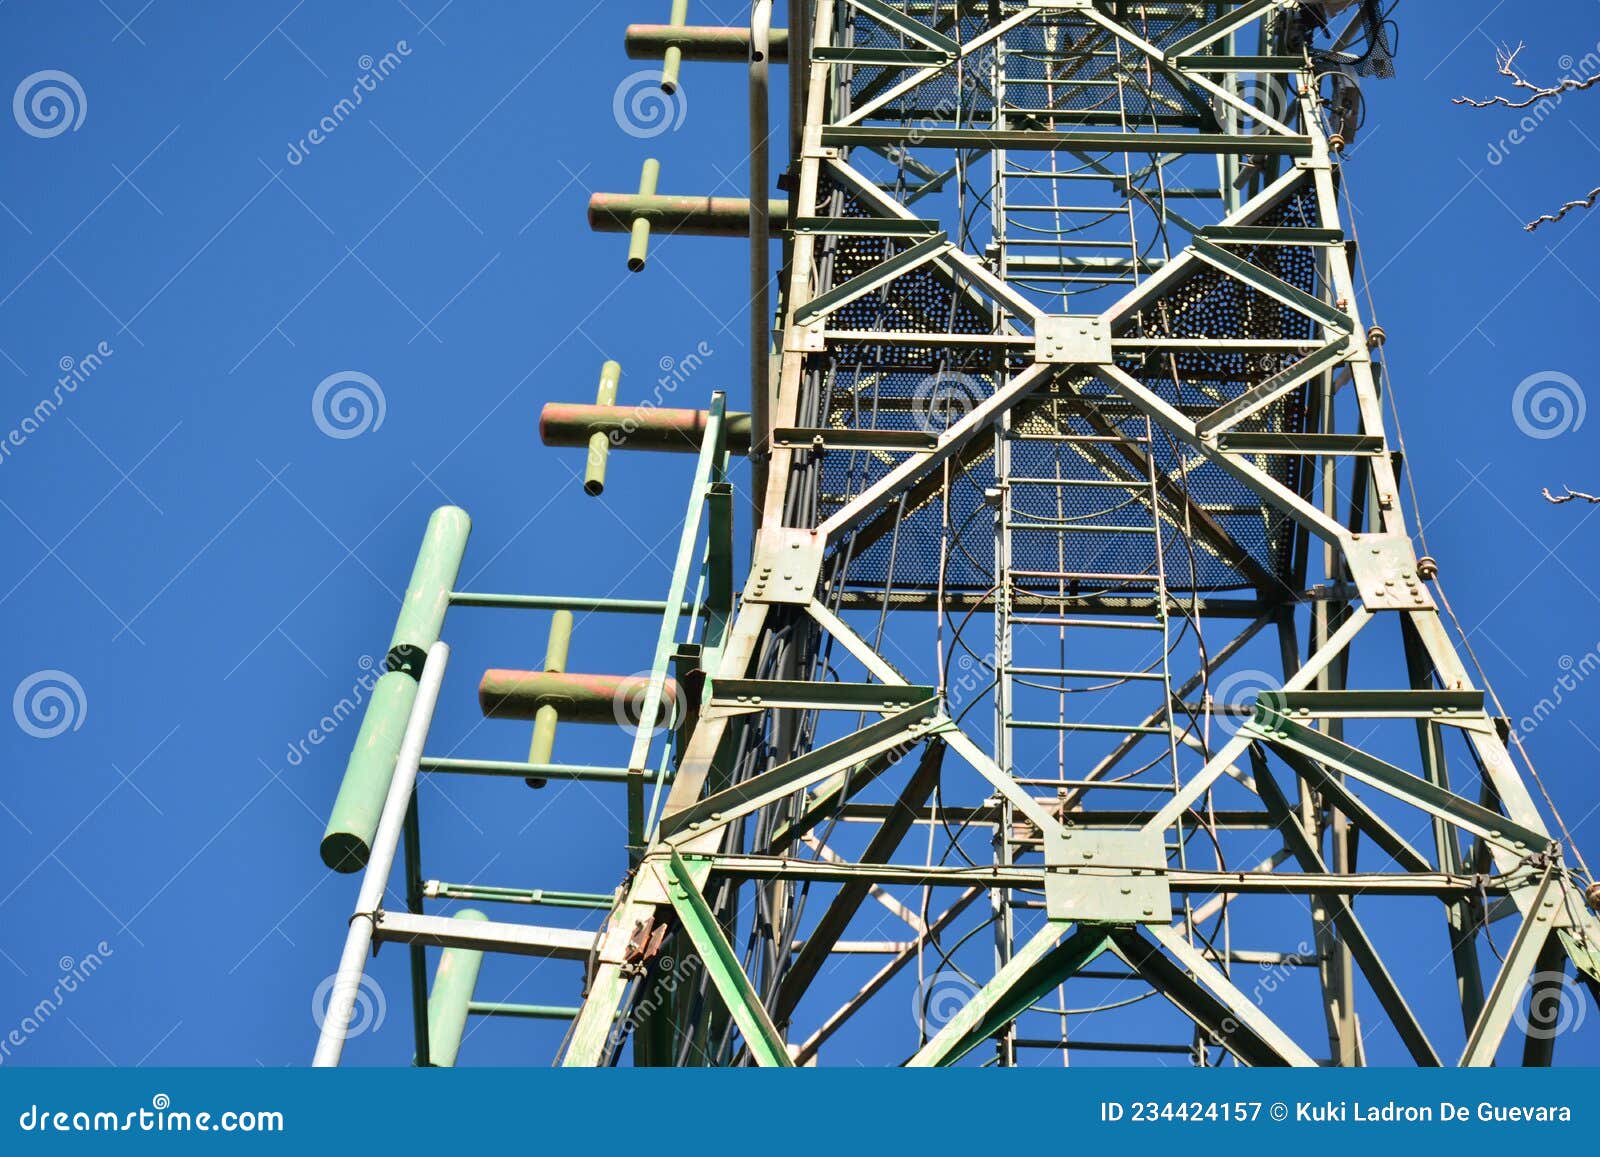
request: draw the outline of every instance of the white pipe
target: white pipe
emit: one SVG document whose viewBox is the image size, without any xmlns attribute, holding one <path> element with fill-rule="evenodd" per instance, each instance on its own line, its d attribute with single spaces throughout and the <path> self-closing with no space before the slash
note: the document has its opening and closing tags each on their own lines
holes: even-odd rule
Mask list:
<svg viewBox="0 0 1600 1157">
<path fill-rule="evenodd" d="M 769 391 L 771 324 L 769 250 L 770 229 L 769 214 L 769 87 L 771 0 L 757 0 L 752 4 L 749 64 L 749 135 L 751 278 L 750 326 L 751 402 L 752 421 L 750 459 L 752 466 L 755 505 L 754 524 L 760 528 L 765 495 L 770 451 Z"/>
<path fill-rule="evenodd" d="M 449 646 L 441 641 L 430 646 L 419 682 L 417 695 L 407 721 L 395 768 L 374 838 L 330 996 L 312 1063 L 313 1067 L 335 1067 L 339 1062 L 363 978 L 365 958 L 372 944 L 376 920 L 393 865 L 450 652 Z"/>
</svg>

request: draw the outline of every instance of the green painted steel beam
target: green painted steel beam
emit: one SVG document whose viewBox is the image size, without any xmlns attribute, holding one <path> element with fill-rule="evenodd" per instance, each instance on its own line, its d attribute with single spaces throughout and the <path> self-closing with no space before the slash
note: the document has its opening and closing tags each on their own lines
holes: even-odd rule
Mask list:
<svg viewBox="0 0 1600 1157">
<path fill-rule="evenodd" d="M 1485 717 L 1485 693 L 1480 690 L 1395 689 L 1391 690 L 1314 690 L 1286 691 L 1271 689 L 1260 692 L 1256 702 L 1258 711 L 1278 715 L 1296 713 L 1313 716 L 1347 716 L 1377 718 L 1408 718 L 1431 717 L 1446 721 L 1453 717 L 1468 716 Z"/>
<path fill-rule="evenodd" d="M 953 248 L 945 232 L 940 232 L 877 264 L 845 282 L 817 295 L 795 310 L 793 314 L 793 325 L 806 325 L 829 314 Z"/>
<path fill-rule="evenodd" d="M 1348 334 L 1354 330 L 1354 322 L 1345 312 L 1201 236 L 1195 236 L 1191 243 L 1194 252 L 1200 259 L 1278 301 L 1312 317 L 1338 332 Z"/>
<path fill-rule="evenodd" d="M 1185 970 L 1162 953 L 1159 948 L 1137 929 L 1127 928 L 1113 932 L 1113 946 L 1119 957 L 1145 979 L 1158 992 L 1199 1026 L 1211 1043 L 1221 1046 L 1243 1063 L 1255 1067 L 1285 1067 L 1293 1063 L 1280 1047 L 1263 1037 L 1250 1022 L 1254 1018 L 1237 1016 L 1241 1010 L 1215 996 Z"/>
<path fill-rule="evenodd" d="M 1218 448 L 1226 453 L 1251 453 L 1285 455 L 1325 456 L 1346 455 L 1378 455 L 1386 452 L 1387 444 L 1383 435 L 1354 435 L 1292 432 L 1256 432 L 1232 430 L 1216 435 Z"/>
<path fill-rule="evenodd" d="M 666 891 L 672 906 L 706 968 L 758 1065 L 765 1067 L 794 1067 L 788 1050 L 701 891 L 695 872 L 702 880 L 709 862 L 697 861 L 694 870 L 675 850 L 664 866 L 667 872 Z"/>
<path fill-rule="evenodd" d="M 953 57 L 961 52 L 961 47 L 957 42 L 929 27 L 911 16 L 902 8 L 897 8 L 883 0 L 850 0 L 855 7 L 864 11 L 883 23 L 910 38 Z"/>
<path fill-rule="evenodd" d="M 1167 46 L 1164 51 L 1168 60 L 1186 56 L 1207 46 L 1248 24 L 1278 5 L 1278 0 L 1249 0 L 1244 5 L 1224 13 L 1192 33 Z"/>
<path fill-rule="evenodd" d="M 1336 894 L 1324 894 L 1319 898 L 1327 906 L 1344 945 L 1360 968 L 1389 1021 L 1419 1066 L 1441 1067 L 1442 1061 L 1356 915 L 1350 899 Z M 1285 844 L 1305 872 L 1327 873 L 1329 869 L 1320 852 L 1310 839 L 1290 803 L 1266 765 L 1265 757 L 1253 746 L 1255 787 L 1266 808 L 1274 817 Z"/>
<path fill-rule="evenodd" d="M 1307 68 L 1305 57 L 1286 55 L 1194 55 L 1168 56 L 1174 67 L 1181 71 L 1204 73 L 1234 73 L 1289 74 L 1301 72 Z"/>
<path fill-rule="evenodd" d="M 1262 739 L 1275 748 L 1288 747 L 1428 811 L 1441 816 L 1481 836 L 1522 852 L 1544 852 L 1551 844 L 1551 837 L 1433 784 L 1350 745 L 1333 736 L 1270 711 L 1258 711 L 1258 718 L 1247 722 L 1242 730 Z"/>
<path fill-rule="evenodd" d="M 821 969 L 849 924 L 870 894 L 873 886 L 869 881 L 857 880 L 844 885 L 808 934 L 784 975 L 773 1005 L 774 1018 L 781 1023 L 786 1023 L 811 982 Z M 947 746 L 936 739 L 926 746 L 923 756 L 882 823 L 859 856 L 861 863 L 887 862 L 905 837 L 938 783 Z"/>
<path fill-rule="evenodd" d="M 922 49 L 888 48 L 849 45 L 845 46 L 819 46 L 812 50 L 812 57 L 815 61 L 866 66 L 886 66 L 896 68 L 937 66 L 949 63 L 954 59 L 949 53 L 930 48 Z"/>
<path fill-rule="evenodd" d="M 1313 789 L 1340 811 L 1376 846 L 1391 856 L 1402 869 L 1419 872 L 1431 872 L 1435 869 L 1425 856 L 1349 790 L 1341 780 L 1325 771 L 1320 764 L 1298 752 L 1285 748 L 1278 748 L 1275 753 Z"/>
<path fill-rule="evenodd" d="M 1485 1067 L 1491 1065 L 1502 1041 L 1561 910 L 1559 877 L 1553 867 L 1547 866 L 1534 890 L 1528 913 L 1511 945 L 1459 1061 L 1460 1067 Z"/>
<path fill-rule="evenodd" d="M 813 748 L 769 770 L 704 797 L 663 819 L 660 828 L 661 838 L 671 840 L 697 831 L 707 823 L 724 824 L 807 786 L 811 782 L 832 772 L 836 767 L 869 757 L 878 750 L 889 749 L 923 738 L 920 727 L 937 713 L 938 701 L 931 699 L 899 711 L 834 741 Z"/>
<path fill-rule="evenodd" d="M 1093 925 L 1072 926 L 1063 921 L 1051 920 L 1012 956 L 991 979 L 906 1063 L 906 1068 L 949 1066 L 1016 1019 L 1019 1015 L 1110 947 L 1110 928 Z"/>
<path fill-rule="evenodd" d="M 996 148 L 1019 151 L 1061 151 L 1166 154 L 1272 155 L 1307 158 L 1313 153 L 1311 137 L 1270 134 L 1235 135 L 1210 133 L 1001 130 L 977 128 L 924 128 L 916 126 L 851 126 L 826 126 L 820 131 L 823 146 L 849 147 L 878 145 L 931 148 Z"/>
</svg>

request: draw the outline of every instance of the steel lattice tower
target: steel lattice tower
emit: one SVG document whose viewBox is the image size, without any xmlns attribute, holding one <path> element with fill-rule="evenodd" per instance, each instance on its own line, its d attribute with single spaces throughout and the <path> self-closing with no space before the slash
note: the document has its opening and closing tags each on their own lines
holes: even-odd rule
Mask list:
<svg viewBox="0 0 1600 1157">
<path fill-rule="evenodd" d="M 1551 1061 L 1550 999 L 1600 978 L 1600 892 L 1535 806 L 1505 713 L 1475 685 L 1442 615 L 1436 565 L 1413 548 L 1377 327 L 1364 321 L 1341 193 L 1343 155 L 1360 120 L 1360 79 L 1387 74 L 1389 34 L 1375 3 L 1168 0 L 796 0 L 785 34 L 758 2 L 750 30 L 671 25 L 630 28 L 629 52 L 662 58 L 669 92 L 682 61 L 745 60 L 763 143 L 768 64 L 788 62 L 791 129 L 786 168 L 752 149 L 752 200 L 662 196 L 650 161 L 638 193 L 595 196 L 592 224 L 633 233 L 629 264 L 644 267 L 650 230 L 751 237 L 756 348 L 749 413 L 628 407 L 608 364 L 598 405 L 546 407 L 545 441 L 589 448 L 590 491 L 601 489 L 608 449 L 688 450 L 698 455 L 674 584 L 659 604 L 453 592 L 466 518 L 449 507 L 435 516 L 391 651 L 390 697 L 374 699 L 323 848 L 331 867 L 370 869 L 356 932 L 412 945 L 420 1060 L 450 1064 L 467 1013 L 559 1014 L 472 1001 L 476 961 L 486 949 L 569 959 L 582 1000 L 560 1058 L 563 1064 L 798 1064 L 872 1058 L 921 1065 L 1168 1061 L 1364 1065 L 1371 1046 L 1422 1065 Z M 382 911 L 381 890 L 420 770 L 621 780 L 629 797 L 628 867 L 601 934 L 424 914 L 427 899 L 530 901 L 520 890 L 423 881 L 408 840 L 408 912 Z M 447 651 L 436 644 L 446 605 L 463 603 L 556 610 L 546 671 L 487 673 L 479 691 L 486 714 L 538 720 L 528 763 L 427 759 L 420 750 Z M 564 610 L 660 614 L 654 671 L 644 679 L 566 674 Z M 555 721 L 605 719 L 626 700 L 638 725 L 625 769 L 551 763 Z M 747 578 L 736 593 L 735 506 L 748 476 L 756 526 Z M 428 1008 L 425 947 L 446 949 Z"/>
</svg>

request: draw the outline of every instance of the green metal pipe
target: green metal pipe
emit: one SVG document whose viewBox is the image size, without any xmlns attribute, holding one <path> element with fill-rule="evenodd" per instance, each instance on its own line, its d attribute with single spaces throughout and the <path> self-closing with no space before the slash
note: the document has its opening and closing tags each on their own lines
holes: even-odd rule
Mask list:
<svg viewBox="0 0 1600 1157">
<path fill-rule="evenodd" d="M 630 240 L 627 263 L 629 270 L 638 273 L 645 267 L 651 224 L 650 218 L 636 215 L 629 223 Z M 655 196 L 659 177 L 660 165 L 656 158 L 648 158 L 643 162 L 638 193 L 640 198 L 651 198 Z"/>
<path fill-rule="evenodd" d="M 608 911 L 614 905 L 615 897 L 612 893 L 575 892 L 547 889 L 533 889 L 471 884 L 459 884 L 431 880 L 426 886 L 426 895 L 434 898 L 466 901 L 511 903 L 541 906 L 590 909 Z"/>
<path fill-rule="evenodd" d="M 644 701 L 650 682 L 650 675 L 619 675 L 492 669 L 484 673 L 479 686 L 479 703 L 485 717 L 507 719 L 536 719 L 540 709 L 548 704 L 557 708 L 562 719 L 582 723 L 610 723 L 629 727 L 629 709 Z M 667 678 L 662 694 L 664 703 L 676 703 L 677 689 L 675 681 Z"/>
<path fill-rule="evenodd" d="M 604 491 L 607 462 L 610 442 L 607 436 L 598 432 L 591 435 L 589 439 L 584 489 L 590 496 L 600 496 Z M 596 406 L 610 407 L 615 405 L 621 372 L 621 365 L 612 359 L 603 363 L 596 399 Z"/>
<path fill-rule="evenodd" d="M 630 232 L 641 218 L 670 235 L 749 237 L 750 202 L 748 198 L 683 195 L 655 195 L 652 188 L 651 195 L 595 192 L 591 195 L 587 211 L 590 228 L 597 232 Z M 769 220 L 773 230 L 788 229 L 790 202 L 786 199 L 776 198 L 769 201 Z"/>
<path fill-rule="evenodd" d="M 510 609 L 561 610 L 590 613 L 606 612 L 611 613 L 660 615 L 667 609 L 665 600 L 618 599 L 574 596 L 519 595 L 477 592 L 451 592 L 450 601 L 452 606 Z M 681 613 L 692 613 L 693 605 L 684 602 Z"/>
<path fill-rule="evenodd" d="M 367 861 L 399 753 L 402 738 L 427 653 L 438 639 L 471 529 L 470 516 L 458 507 L 444 506 L 431 514 L 386 656 L 387 671 L 374 686 L 319 850 L 323 860 L 333 870 L 348 873 L 360 870 Z"/>
<path fill-rule="evenodd" d="M 554 705 L 547 703 L 537 709 L 528 757 L 529 764 L 548 764 L 553 762 L 553 747 L 558 721 L 558 711 Z M 574 620 L 571 611 L 561 610 L 553 614 L 543 670 L 553 673 L 565 672 Z M 528 777 L 526 781 L 529 787 L 542 788 L 548 781 L 535 777 Z"/>
<path fill-rule="evenodd" d="M 746 27 L 664 25 L 639 23 L 627 26 L 625 33 L 625 52 L 630 59 L 660 59 L 670 62 L 672 53 L 677 52 L 680 60 L 727 62 L 744 62 L 749 58 L 750 30 Z M 773 28 L 769 35 L 769 56 L 774 63 L 786 63 L 788 55 L 788 34 L 785 28 Z M 677 74 L 673 71 L 674 85 Z"/>
<path fill-rule="evenodd" d="M 388 664 L 391 670 L 401 670 L 416 678 L 419 674 L 428 649 L 438 639 L 470 533 L 471 521 L 466 511 L 453 505 L 436 509 L 430 519 L 404 599 L 388 653 Z"/>
<path fill-rule="evenodd" d="M 545 445 L 556 447 L 585 447 L 596 434 L 605 436 L 615 448 L 688 453 L 699 453 L 709 420 L 708 410 L 663 408 L 642 405 L 634 408 L 551 402 L 543 407 L 540 417 L 540 438 Z M 728 452 L 747 455 L 751 438 L 751 416 L 747 413 L 727 413 L 724 418 Z"/>
<path fill-rule="evenodd" d="M 443 948 L 428 1003 L 430 1055 L 429 1067 L 454 1067 L 457 1058 L 483 957 L 481 949 Z M 453 916 L 458 921 L 486 922 L 489 917 L 476 909 L 463 909 Z"/>
<path fill-rule="evenodd" d="M 321 857 L 328 867 L 343 874 L 357 872 L 366 864 L 395 769 L 405 728 L 419 685 L 406 672 L 390 671 L 381 676 L 375 684 L 320 846 Z"/>
<path fill-rule="evenodd" d="M 629 778 L 628 768 L 622 767 L 585 765 L 539 764 L 504 761 L 434 757 L 424 757 L 419 769 L 426 773 L 469 774 L 580 781 L 626 783 Z M 670 782 L 672 774 L 668 771 L 664 782 Z"/>
<path fill-rule="evenodd" d="M 580 1009 L 576 1007 L 472 1001 L 467 1009 L 472 1015 L 502 1016 L 537 1019 L 568 1020 L 575 1019 Z"/>
<path fill-rule="evenodd" d="M 666 93 L 671 94 L 677 90 L 683 53 L 680 45 L 669 45 L 662 54 L 663 64 L 661 87 Z M 688 12 L 688 0 L 673 0 L 669 16 L 669 27 L 682 29 L 686 24 Z"/>
</svg>

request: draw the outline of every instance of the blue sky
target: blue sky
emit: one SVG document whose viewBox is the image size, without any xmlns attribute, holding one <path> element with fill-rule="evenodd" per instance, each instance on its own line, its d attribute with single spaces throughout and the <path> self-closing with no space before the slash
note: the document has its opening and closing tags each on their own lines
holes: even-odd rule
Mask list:
<svg viewBox="0 0 1600 1157">
<path fill-rule="evenodd" d="M 665 19 L 666 1 L 567 6 L 399 0 L 181 4 L 168 0 L 13 0 L 0 6 L 0 79 L 8 92 L 41 70 L 67 72 L 81 88 L 82 123 L 45 137 L 0 117 L 0 427 L 11 431 L 88 358 L 53 414 L 0 458 L 0 613 L 7 628 L 0 689 L 8 697 L 44 672 L 71 676 L 73 724 L 52 738 L 0 726 L 0 1035 L 25 1017 L 68 967 L 97 952 L 105 962 L 4 1064 L 304 1064 L 312 1047 L 311 992 L 333 968 L 356 884 L 326 872 L 315 852 L 356 724 L 295 759 L 290 749 L 381 657 L 427 513 L 448 500 L 469 508 L 476 526 L 461 584 L 465 589 L 661 596 L 690 460 L 619 456 L 603 500 L 580 494 L 581 455 L 539 447 L 535 419 L 545 400 L 589 400 L 602 359 L 623 362 L 622 397 L 638 397 L 691 353 L 703 360 L 678 393 L 694 405 L 717 387 L 743 405 L 745 254 L 737 241 L 662 239 L 645 274 L 627 275 L 622 237 L 589 234 L 582 214 L 589 191 L 632 189 L 644 156 L 661 157 L 663 191 L 741 194 L 742 78 L 736 68 L 689 65 L 679 126 L 649 141 L 619 129 L 612 94 L 642 66 L 622 54 L 624 23 Z M 1600 506 L 1545 504 L 1541 486 L 1600 490 L 1592 417 L 1556 437 L 1530 437 L 1513 417 L 1518 385 L 1546 374 L 1592 388 L 1599 225 L 1582 213 L 1530 235 L 1521 223 L 1600 183 L 1600 92 L 1575 94 L 1515 145 L 1516 113 L 1453 108 L 1450 97 L 1496 93 L 1495 44 L 1527 40 L 1520 62 L 1533 78 L 1554 78 L 1600 43 L 1595 5 L 1543 5 L 1536 27 L 1510 3 L 1403 6 L 1398 80 L 1368 85 L 1369 121 L 1346 168 L 1432 552 L 1453 603 L 1513 717 L 1530 709 L 1600 642 Z M 422 788 L 428 876 L 607 891 L 620 875 L 620 797 L 610 790 L 455 780 Z M 456 655 L 432 746 L 489 758 L 521 758 L 526 727 L 481 721 L 472 689 L 483 667 L 535 664 L 543 653 L 543 618 L 479 610 L 452 617 Z M 1580 684 L 1528 744 L 1589 856 L 1600 857 L 1600 686 Z M 349 1063 L 397 1063 L 410 1054 L 403 956 L 388 949 L 372 968 L 389 1004 L 383 1026 L 349 1043 Z M 329 437 L 312 412 L 320 383 L 363 374 L 383 397 L 382 421 L 354 437 Z M 577 624 L 573 666 L 632 672 L 650 661 L 651 632 L 590 617 Z M 490 960 L 479 986 L 483 996 L 552 1004 L 576 999 L 569 966 Z M 514 1063 L 548 1056 L 557 1027 L 493 1022 L 474 1032 L 463 1063 Z M 387 52 L 396 61 L 347 120 L 309 149 L 298 144 Z M 608 732 L 559 738 L 562 761 L 618 763 L 626 741 Z M 744 13 L 734 3 L 696 4 L 695 20 L 738 22 Z M 1565 1056 L 1599 1059 L 1598 1024 Z"/>
</svg>

